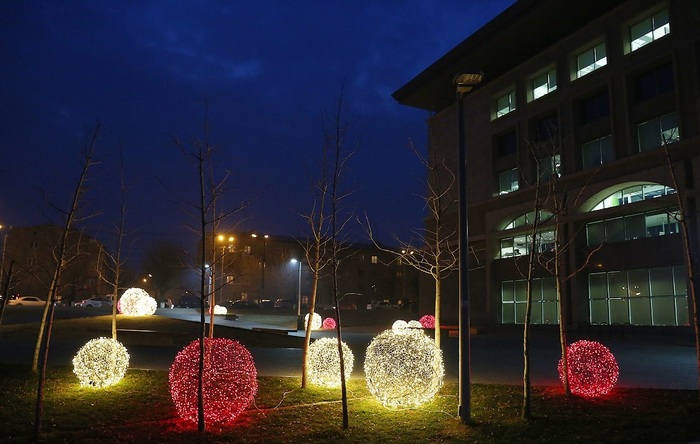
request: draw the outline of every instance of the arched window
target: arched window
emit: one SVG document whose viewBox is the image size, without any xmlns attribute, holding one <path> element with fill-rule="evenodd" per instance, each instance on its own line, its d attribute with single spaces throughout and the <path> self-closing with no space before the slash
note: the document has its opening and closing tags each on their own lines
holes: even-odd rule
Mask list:
<svg viewBox="0 0 700 444">
<path fill-rule="evenodd" d="M 647 182 L 639 182 L 639 183 L 617 186 L 615 191 L 610 191 L 610 189 L 603 193 L 599 193 L 597 196 L 603 195 L 605 197 L 595 199 L 593 206 L 587 211 L 595 211 L 620 206 L 645 200 L 649 200 L 676 193 L 675 189 L 657 183 Z"/>
</svg>

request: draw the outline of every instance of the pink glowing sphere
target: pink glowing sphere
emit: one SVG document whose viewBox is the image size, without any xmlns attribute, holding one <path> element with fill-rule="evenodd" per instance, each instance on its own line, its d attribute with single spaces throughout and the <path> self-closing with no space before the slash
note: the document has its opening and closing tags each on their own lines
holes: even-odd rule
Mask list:
<svg viewBox="0 0 700 444">
<path fill-rule="evenodd" d="M 607 395 L 614 387 L 619 377 L 619 368 L 616 360 L 608 348 L 599 343 L 594 341 L 580 340 L 567 347 L 568 380 L 572 394 L 587 398 L 593 398 Z M 558 371 L 562 382 L 564 381 L 563 360 L 559 360 Z"/>
<path fill-rule="evenodd" d="M 257 371 L 251 355 L 247 349 L 237 341 L 223 338 L 206 338 L 204 342 L 205 350 L 203 383 L 204 416 L 206 423 L 223 423 L 232 421 L 251 404 L 257 392 Z M 196 422 L 198 415 L 198 392 L 199 340 L 195 340 L 179 352 L 170 368 L 169 375 L 170 393 L 179 416 L 183 419 Z"/>
<path fill-rule="evenodd" d="M 430 329 L 434 329 L 435 327 L 435 317 L 432 315 L 423 315 L 419 320 L 419 321 L 423 328 Z"/>
<path fill-rule="evenodd" d="M 336 325 L 336 321 L 333 318 L 329 317 L 323 320 L 322 328 L 325 329 L 335 329 L 337 324 Z"/>
</svg>

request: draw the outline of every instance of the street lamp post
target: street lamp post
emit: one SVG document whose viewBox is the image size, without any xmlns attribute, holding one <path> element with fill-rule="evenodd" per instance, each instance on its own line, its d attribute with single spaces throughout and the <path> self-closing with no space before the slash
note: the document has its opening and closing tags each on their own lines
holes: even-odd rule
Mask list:
<svg viewBox="0 0 700 444">
<path fill-rule="evenodd" d="M 301 316 L 301 277 L 302 265 L 301 260 L 291 259 L 291 263 L 298 263 L 298 277 L 297 300 L 297 329 L 300 330 L 304 328 L 303 323 Z"/>
<path fill-rule="evenodd" d="M 459 264 L 459 299 L 460 303 L 459 318 L 459 403 L 458 412 L 462 423 L 469 423 L 471 414 L 470 409 L 471 368 L 470 357 L 470 325 L 468 265 L 468 218 L 466 150 L 465 127 L 463 97 L 483 80 L 483 73 L 458 74 L 453 81 L 456 89 L 458 142 L 458 226 Z"/>
</svg>

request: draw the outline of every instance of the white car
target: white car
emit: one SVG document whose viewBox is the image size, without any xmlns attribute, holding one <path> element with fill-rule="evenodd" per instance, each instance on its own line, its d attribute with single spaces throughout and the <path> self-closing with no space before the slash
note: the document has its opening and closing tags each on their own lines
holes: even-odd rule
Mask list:
<svg viewBox="0 0 700 444">
<path fill-rule="evenodd" d="M 76 307 L 86 307 L 90 308 L 95 307 L 108 307 L 112 305 L 110 298 L 99 296 L 95 296 L 81 301 L 75 304 Z"/>
<path fill-rule="evenodd" d="M 7 301 L 7 305 L 26 306 L 44 306 L 46 303 L 46 301 L 33 296 L 21 296 L 23 297 L 18 297 Z"/>
</svg>

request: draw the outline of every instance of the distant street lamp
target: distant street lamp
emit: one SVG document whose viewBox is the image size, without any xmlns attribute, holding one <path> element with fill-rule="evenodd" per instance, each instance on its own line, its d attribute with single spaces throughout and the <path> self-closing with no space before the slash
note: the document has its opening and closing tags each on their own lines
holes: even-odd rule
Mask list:
<svg viewBox="0 0 700 444">
<path fill-rule="evenodd" d="M 470 409 L 471 370 L 470 355 L 470 324 L 468 266 L 468 218 L 466 150 L 465 127 L 463 97 L 483 80 L 483 73 L 458 74 L 453 81 L 456 89 L 458 141 L 458 205 L 459 285 L 459 299 L 460 303 L 459 320 L 459 403 L 458 412 L 462 423 L 469 423 L 471 414 Z"/>
<path fill-rule="evenodd" d="M 297 301 L 297 329 L 299 330 L 304 329 L 301 316 L 301 278 L 302 264 L 300 260 L 295 259 L 291 259 L 290 263 L 298 263 L 298 278 Z"/>
</svg>

